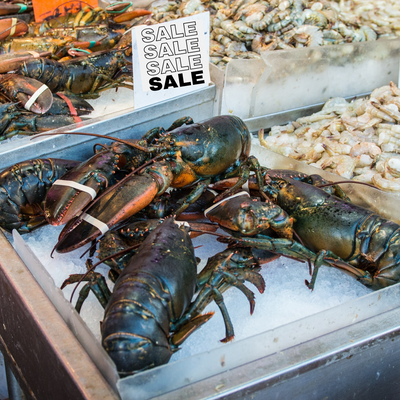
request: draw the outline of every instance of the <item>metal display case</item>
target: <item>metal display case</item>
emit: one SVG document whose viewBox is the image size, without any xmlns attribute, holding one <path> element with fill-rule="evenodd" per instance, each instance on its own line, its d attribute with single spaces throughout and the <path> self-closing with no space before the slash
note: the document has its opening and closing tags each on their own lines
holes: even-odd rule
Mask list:
<svg viewBox="0 0 400 400">
<path fill-rule="evenodd" d="M 328 46 L 312 47 L 290 50 L 266 51 L 261 54 L 262 59 L 256 60 L 235 59 L 230 61 L 224 70 L 214 65 L 210 66 L 211 79 L 217 85 L 217 100 L 214 112 L 218 115 L 231 113 L 244 119 L 267 115 L 326 101 L 332 97 L 347 97 L 369 92 L 376 88 L 387 84 L 391 80 L 397 83 L 399 72 L 400 39 L 381 39 L 376 41 L 352 43 Z"/>
</svg>

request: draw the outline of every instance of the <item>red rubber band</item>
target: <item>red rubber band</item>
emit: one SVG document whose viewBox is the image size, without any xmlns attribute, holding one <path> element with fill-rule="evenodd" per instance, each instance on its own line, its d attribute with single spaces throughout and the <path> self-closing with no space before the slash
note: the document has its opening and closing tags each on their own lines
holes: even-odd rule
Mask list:
<svg viewBox="0 0 400 400">
<path fill-rule="evenodd" d="M 73 117 L 75 122 L 82 122 L 81 118 L 78 116 L 77 112 L 70 99 L 62 93 L 60 92 L 55 93 L 64 100 L 68 106 L 69 109 L 71 114 Z"/>
</svg>

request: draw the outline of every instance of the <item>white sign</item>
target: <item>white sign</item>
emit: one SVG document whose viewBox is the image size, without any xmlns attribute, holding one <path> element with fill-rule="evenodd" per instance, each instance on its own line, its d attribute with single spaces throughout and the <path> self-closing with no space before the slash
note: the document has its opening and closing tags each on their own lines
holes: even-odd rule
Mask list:
<svg viewBox="0 0 400 400">
<path fill-rule="evenodd" d="M 132 31 L 133 72 L 134 76 L 134 107 L 138 108 L 162 101 L 208 86 L 210 82 L 209 67 L 209 13 L 206 12 L 160 24 L 148 26 L 144 25 L 136 27 Z"/>
</svg>

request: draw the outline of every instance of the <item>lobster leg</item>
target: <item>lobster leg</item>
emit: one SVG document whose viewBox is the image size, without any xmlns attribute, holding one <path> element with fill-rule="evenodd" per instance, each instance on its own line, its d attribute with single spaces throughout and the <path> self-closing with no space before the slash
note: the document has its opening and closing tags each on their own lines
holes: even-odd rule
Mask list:
<svg viewBox="0 0 400 400">
<path fill-rule="evenodd" d="M 97 94 L 98 93 L 102 91 L 116 87 L 125 87 L 131 89 L 133 88 L 132 85 L 124 84 L 123 82 L 127 80 L 127 77 L 123 77 L 116 79 L 112 79 L 108 77 L 109 76 L 103 74 L 99 74 L 96 78 L 94 83 L 91 89 L 88 94 L 84 95 L 81 96 L 84 97 L 89 97 L 95 95 L 98 97 Z M 109 82 L 107 84 L 103 85 L 102 84 L 103 81 Z"/>
<path fill-rule="evenodd" d="M 314 268 L 312 276 L 310 282 L 306 281 L 306 284 L 309 289 L 313 290 L 315 285 L 316 278 L 320 267 L 323 265 L 334 267 L 341 269 L 361 282 L 367 286 L 372 286 L 377 285 L 377 288 L 385 287 L 388 286 L 388 283 L 382 286 L 377 283 L 378 279 L 370 274 L 370 272 L 355 267 L 351 265 L 335 255 L 334 253 L 330 251 L 323 250 L 318 253 L 314 263 Z M 393 280 L 390 284 L 394 284 L 397 280 Z"/>
<path fill-rule="evenodd" d="M 188 125 L 195 123 L 191 117 L 184 116 L 186 117 L 182 117 L 174 121 L 171 125 L 167 130 L 167 132 L 171 131 L 185 124 Z"/>
<path fill-rule="evenodd" d="M 365 280 L 370 282 L 371 278 L 370 273 L 357 268 L 346 262 L 332 252 L 324 250 L 321 251 L 316 254 L 299 243 L 289 239 L 276 238 L 268 238 L 258 234 L 256 238 L 242 238 L 238 239 L 228 238 L 219 238 L 216 240 L 223 242 L 228 242 L 230 246 L 250 246 L 269 251 L 302 261 L 306 261 L 311 260 L 314 264 L 314 268 L 311 280 L 310 282 L 306 281 L 306 284 L 309 289 L 313 290 L 318 272 L 321 265 L 336 267 L 344 270 L 351 275 L 361 281 Z"/>
<path fill-rule="evenodd" d="M 297 259 L 301 261 L 316 260 L 317 255 L 313 252 L 294 240 L 281 238 L 272 238 L 258 234 L 256 237 L 229 238 L 223 237 L 218 238 L 217 240 L 224 243 L 228 243 L 230 247 L 246 246 L 251 247 L 255 247 L 262 250 L 266 250 L 271 252 L 280 254 L 288 257 Z"/>
<path fill-rule="evenodd" d="M 72 274 L 62 283 L 61 288 L 62 289 L 71 284 L 77 283 L 81 281 L 81 280 L 89 282 L 80 290 L 78 299 L 75 306 L 76 311 L 79 313 L 84 302 L 88 296 L 91 290 L 94 294 L 103 308 L 105 308 L 109 300 L 111 293 L 109 289 L 105 280 L 104 276 L 99 273 L 90 270 L 87 274 Z M 87 267 L 89 271 L 92 267 L 92 263 L 89 258 L 87 261 Z"/>
<path fill-rule="evenodd" d="M 255 172 L 259 190 L 261 194 L 265 197 L 264 192 L 264 179 L 262 175 L 262 170 L 260 165 L 256 157 L 250 155 L 245 162 L 241 163 L 238 175 L 239 178 L 235 184 L 224 192 L 219 195 L 215 198 L 215 202 L 219 201 L 223 198 L 233 193 L 237 190 L 241 188 L 248 180 L 251 172 Z M 225 176 L 220 179 L 229 178 L 229 174 L 225 175 Z"/>
<path fill-rule="evenodd" d="M 210 179 L 206 180 L 205 180 L 198 183 L 191 193 L 183 199 L 182 199 L 178 202 L 181 203 L 180 207 L 175 211 L 174 216 L 178 216 L 184 211 L 192 204 L 198 200 L 204 192 L 210 182 Z"/>
<path fill-rule="evenodd" d="M 233 339 L 234 335 L 233 327 L 223 299 L 222 293 L 232 286 L 234 286 L 244 293 L 249 301 L 251 315 L 253 312 L 255 303 L 254 300 L 254 295 L 243 283 L 244 280 L 249 281 L 254 284 L 261 294 L 265 289 L 265 283 L 263 278 L 254 268 L 250 268 L 247 262 L 240 262 L 231 260 L 235 253 L 229 249 L 210 258 L 206 266 L 198 276 L 198 283 L 201 289 L 195 300 L 188 309 L 184 316 L 174 325 L 178 329 L 181 325 L 185 324 L 195 316 L 201 313 L 208 304 L 213 300 L 216 302 L 222 314 L 225 323 L 226 335 L 222 342 L 227 342 Z"/>
</svg>

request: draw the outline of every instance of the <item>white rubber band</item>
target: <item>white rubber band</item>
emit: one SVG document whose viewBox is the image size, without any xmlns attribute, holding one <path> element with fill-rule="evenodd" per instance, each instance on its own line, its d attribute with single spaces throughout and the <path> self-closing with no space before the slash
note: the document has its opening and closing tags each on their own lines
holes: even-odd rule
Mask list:
<svg viewBox="0 0 400 400">
<path fill-rule="evenodd" d="M 27 50 L 29 51 L 26 51 L 31 54 L 34 58 L 39 58 L 40 56 L 40 54 L 34 51 Z"/>
<path fill-rule="evenodd" d="M 88 193 L 92 198 L 92 200 L 96 197 L 97 193 L 94 189 L 79 183 L 75 182 L 76 181 L 57 179 L 53 184 L 53 185 L 57 185 L 71 187 L 78 190 Z"/>
<path fill-rule="evenodd" d="M 18 19 L 16 18 L 11 18 L 11 23 L 10 32 L 9 36 L 13 36 L 14 35 L 16 31 L 16 27 L 18 23 Z"/>
<path fill-rule="evenodd" d="M 208 211 L 209 212 L 220 205 L 221 203 L 233 198 L 240 196 L 246 195 L 246 196 L 250 197 L 250 195 L 248 192 L 244 191 L 237 193 L 229 197 L 223 199 L 217 203 L 210 207 L 204 211 L 204 216 L 207 216 Z"/>
<path fill-rule="evenodd" d="M 33 93 L 33 94 L 27 102 L 24 107 L 26 109 L 29 111 L 30 111 L 30 109 L 39 96 L 46 90 L 50 90 L 46 85 L 42 85 L 37 91 Z"/>
<path fill-rule="evenodd" d="M 97 219 L 93 217 L 88 214 L 84 213 L 83 212 L 80 216 L 81 218 L 90 224 L 94 226 L 101 231 L 102 234 L 105 234 L 109 229 L 108 225 Z"/>
<path fill-rule="evenodd" d="M 174 221 L 175 224 L 179 227 L 184 226 L 190 228 L 190 224 L 188 222 L 184 221 Z"/>
<path fill-rule="evenodd" d="M 208 188 L 206 190 L 210 192 L 214 195 L 217 196 L 218 194 L 218 192 L 212 189 Z"/>
</svg>

